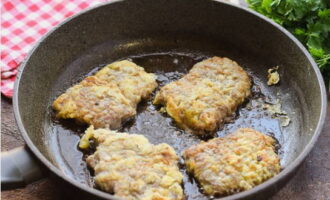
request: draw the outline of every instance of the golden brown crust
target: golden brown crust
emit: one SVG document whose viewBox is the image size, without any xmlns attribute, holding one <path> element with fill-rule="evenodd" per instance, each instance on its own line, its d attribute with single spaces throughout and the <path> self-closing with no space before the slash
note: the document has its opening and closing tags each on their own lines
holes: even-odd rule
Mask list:
<svg viewBox="0 0 330 200">
<path fill-rule="evenodd" d="M 135 134 L 119 133 L 105 129 L 95 129 L 91 126 L 86 132 L 86 137 L 83 137 L 80 146 L 86 147 L 85 142 L 91 138 L 96 142 L 97 146 L 96 152 L 87 158 L 87 163 L 95 172 L 95 183 L 103 190 L 107 192 L 114 193 L 115 196 L 122 197 L 128 200 L 183 200 L 183 192 L 181 186 L 183 176 L 180 172 L 178 166 L 178 157 L 172 147 L 164 143 L 156 145 L 151 144 L 144 136 Z"/>
<path fill-rule="evenodd" d="M 118 129 L 124 121 L 132 117 L 136 114 L 136 107 L 142 98 L 147 98 L 157 86 L 154 74 L 145 73 L 144 69 L 129 61 L 120 61 L 108 65 L 99 71 L 96 75 L 88 77 L 78 84 L 73 86 L 60 96 L 53 102 L 53 107 L 57 112 L 57 117 L 62 118 L 70 118 L 99 127 L 105 127 L 113 129 Z"/>
<path fill-rule="evenodd" d="M 108 82 L 112 82 L 117 84 L 118 88 L 121 90 L 123 95 L 131 102 L 133 106 L 136 106 L 141 100 L 149 97 L 152 92 L 157 86 L 156 77 L 154 74 L 145 72 L 144 68 L 137 66 L 135 63 L 125 60 L 113 63 L 108 65 L 96 73 L 95 76 L 99 78 L 100 80 L 104 80 Z"/>
<path fill-rule="evenodd" d="M 217 138 L 192 146 L 185 150 L 183 155 L 185 160 L 185 164 L 189 172 L 192 173 L 201 185 L 205 194 L 210 195 L 227 195 L 250 189 L 274 176 L 280 172 L 280 161 L 278 156 L 275 152 L 275 140 L 272 138 L 252 129 L 246 128 L 241 128 L 223 138 Z"/>
<path fill-rule="evenodd" d="M 175 121 L 181 127 L 196 134 L 204 134 L 207 132 L 214 132 L 219 126 L 219 125 L 225 122 L 225 118 L 233 114 L 239 105 L 243 102 L 246 97 L 250 95 L 250 91 L 251 83 L 248 75 L 237 63 L 227 58 L 214 57 L 205 60 L 194 65 L 188 74 L 177 81 L 175 81 L 161 88 L 155 98 L 154 103 L 164 105 L 166 111 Z"/>
<path fill-rule="evenodd" d="M 117 86 L 100 80 L 93 76 L 88 77 L 80 83 L 70 88 L 63 94 L 56 99 L 53 104 L 53 108 L 58 111 L 57 113 L 57 117 L 62 118 L 71 118 L 88 124 L 92 124 L 96 127 L 107 127 L 115 129 L 120 127 L 123 120 L 127 119 L 135 115 L 136 111 L 130 106 L 130 102 L 123 96 Z"/>
</svg>

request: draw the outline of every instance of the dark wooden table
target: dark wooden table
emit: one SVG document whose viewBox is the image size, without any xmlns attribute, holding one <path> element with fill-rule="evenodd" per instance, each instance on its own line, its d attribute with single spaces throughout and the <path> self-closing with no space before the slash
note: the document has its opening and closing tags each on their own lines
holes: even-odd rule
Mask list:
<svg viewBox="0 0 330 200">
<path fill-rule="evenodd" d="M 329 104 L 327 108 L 328 113 L 323 131 L 316 145 L 294 178 L 280 191 L 270 200 L 330 200 L 330 101 L 328 100 Z M 56 200 L 63 199 L 60 191 L 56 186 L 48 177 L 44 179 L 29 185 L 24 188 L 2 192 L 2 196 L 3 200 Z M 22 145 L 25 143 L 17 129 L 14 119 L 11 101 L 2 97 L 1 106 L 1 112 L 2 118 L 1 122 L 2 128 L 1 147 L 1 151 L 5 151 Z"/>
</svg>

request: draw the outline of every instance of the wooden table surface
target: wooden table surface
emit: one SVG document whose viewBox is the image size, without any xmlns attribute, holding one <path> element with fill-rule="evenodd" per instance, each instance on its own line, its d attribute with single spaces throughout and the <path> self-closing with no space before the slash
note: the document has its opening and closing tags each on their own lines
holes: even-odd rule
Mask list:
<svg viewBox="0 0 330 200">
<path fill-rule="evenodd" d="M 273 200 L 330 200 L 330 102 L 328 99 L 327 115 L 326 122 L 321 135 L 316 145 L 303 164 L 293 179 L 281 190 L 277 194 L 270 199 Z M 44 179 L 29 185 L 24 188 L 7 191 L 2 191 L 2 200 L 57 200 L 62 199 L 61 192 L 49 178 Z M 2 97 L 1 106 L 1 112 L 2 118 L 1 122 L 2 128 L 1 147 L 1 151 L 5 151 L 22 145 L 25 143 L 17 129 L 14 119 L 11 101 Z"/>
<path fill-rule="evenodd" d="M 303 164 L 293 179 L 287 183 L 287 185 L 269 200 L 330 200 L 330 98 L 328 98 L 327 116 L 325 125 L 318 141 L 316 145 Z M 29 185 L 24 188 L 7 191 L 3 191 L 1 194 L 2 200 L 62 200 L 64 199 L 61 192 L 49 178 L 44 179 L 36 182 Z M 1 123 L 2 130 L 1 131 L 1 151 L 5 151 L 24 145 L 24 142 L 16 126 L 14 119 L 11 100 L 10 99 L 2 98 L 1 103 L 1 114 L 2 118 Z M 239 0 L 241 5 L 246 6 L 244 0 Z"/>
</svg>

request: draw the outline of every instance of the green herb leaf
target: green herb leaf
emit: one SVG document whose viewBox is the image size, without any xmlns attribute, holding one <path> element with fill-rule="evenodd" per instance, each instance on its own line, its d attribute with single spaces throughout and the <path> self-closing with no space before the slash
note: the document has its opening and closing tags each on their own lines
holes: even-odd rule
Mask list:
<svg viewBox="0 0 330 200">
<path fill-rule="evenodd" d="M 260 13 L 270 18 L 285 27 L 297 37 L 306 47 L 314 58 L 322 73 L 324 78 L 330 87 L 330 0 L 246 0 L 250 7 Z"/>
</svg>

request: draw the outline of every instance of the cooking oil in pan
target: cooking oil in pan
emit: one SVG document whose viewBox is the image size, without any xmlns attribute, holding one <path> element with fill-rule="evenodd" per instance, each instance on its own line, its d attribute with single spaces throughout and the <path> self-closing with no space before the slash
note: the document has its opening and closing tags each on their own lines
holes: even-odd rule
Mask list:
<svg viewBox="0 0 330 200">
<path fill-rule="evenodd" d="M 156 73 L 159 86 L 149 99 L 142 101 L 139 105 L 136 117 L 125 123 L 120 131 L 131 133 L 144 134 L 152 144 L 167 143 L 173 147 L 180 157 L 183 150 L 191 145 L 199 143 L 202 139 L 192 134 L 186 133 L 175 125 L 174 121 L 168 116 L 159 112 L 159 108 L 151 103 L 155 93 L 162 86 L 170 82 L 178 79 L 188 72 L 191 67 L 196 63 L 210 56 L 201 54 L 167 53 L 161 54 L 152 54 L 136 56 L 132 56 L 124 59 L 129 59 L 141 66 L 145 67 L 147 72 Z M 77 124 L 72 120 L 58 120 L 53 117 L 52 127 L 56 143 L 55 147 L 51 147 L 54 151 L 58 151 L 58 155 L 55 159 L 59 166 L 66 174 L 87 185 L 94 186 L 91 174 L 92 172 L 88 170 L 84 159 L 90 152 L 81 152 L 77 147 L 80 138 L 87 126 Z M 263 84 L 253 73 L 247 70 L 253 80 L 252 97 L 240 107 L 233 118 L 216 132 L 215 137 L 222 137 L 240 127 L 250 127 L 276 138 L 280 146 L 283 140 L 280 125 L 277 119 L 273 119 L 268 111 L 263 109 L 262 104 L 272 98 L 261 93 L 260 88 Z M 187 174 L 184 167 L 183 160 L 180 161 L 181 170 L 184 175 L 183 184 L 186 199 L 193 200 L 209 199 L 201 191 L 198 185 L 193 178 Z M 105 65 L 98 65 L 89 73 L 86 76 L 94 73 Z"/>
</svg>

